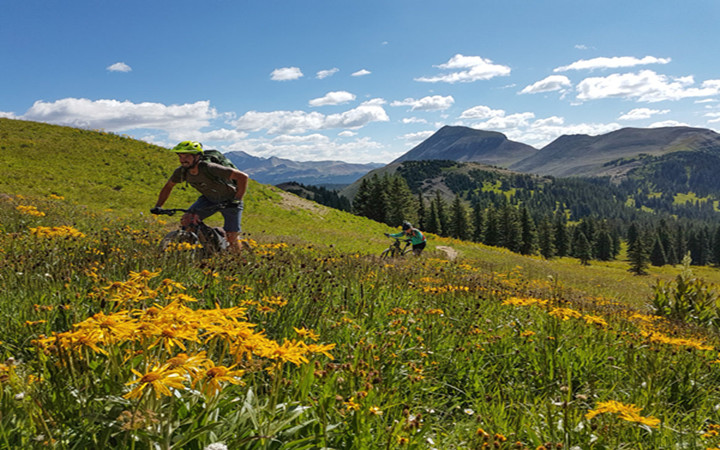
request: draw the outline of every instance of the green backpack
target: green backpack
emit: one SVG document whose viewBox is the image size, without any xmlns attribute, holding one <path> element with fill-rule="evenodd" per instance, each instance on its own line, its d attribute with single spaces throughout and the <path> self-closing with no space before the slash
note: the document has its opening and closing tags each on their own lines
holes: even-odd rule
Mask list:
<svg viewBox="0 0 720 450">
<path fill-rule="evenodd" d="M 236 186 L 236 180 L 226 180 L 215 176 L 209 171 L 206 164 L 202 164 L 203 162 L 208 163 L 212 163 L 239 170 L 222 152 L 212 149 L 202 151 L 198 167 L 209 177 L 227 184 L 233 183 L 231 185 Z M 186 181 L 186 173 L 183 171 L 182 179 Z"/>
</svg>

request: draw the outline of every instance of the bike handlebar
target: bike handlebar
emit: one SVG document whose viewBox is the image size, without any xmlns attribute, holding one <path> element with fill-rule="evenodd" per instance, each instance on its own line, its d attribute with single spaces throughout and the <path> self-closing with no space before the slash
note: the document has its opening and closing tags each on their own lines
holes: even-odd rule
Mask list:
<svg viewBox="0 0 720 450">
<path fill-rule="evenodd" d="M 237 203 L 229 202 L 224 203 L 216 204 L 206 208 L 197 209 L 187 208 L 189 209 L 179 208 L 174 208 L 166 209 L 158 207 L 155 207 L 150 210 L 151 213 L 157 215 L 165 215 L 172 216 L 178 212 L 184 212 L 182 213 L 191 212 L 196 212 L 194 213 L 203 212 L 216 212 L 226 208 L 237 207 L 238 205 Z"/>
</svg>

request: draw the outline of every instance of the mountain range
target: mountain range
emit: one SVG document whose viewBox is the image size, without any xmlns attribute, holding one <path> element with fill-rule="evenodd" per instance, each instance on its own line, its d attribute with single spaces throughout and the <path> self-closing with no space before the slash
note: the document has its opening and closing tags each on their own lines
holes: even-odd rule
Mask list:
<svg viewBox="0 0 720 450">
<path fill-rule="evenodd" d="M 352 183 L 370 171 L 384 165 L 379 163 L 359 164 L 349 163 L 338 161 L 315 161 L 301 162 L 275 157 L 265 158 L 253 156 L 241 151 L 234 151 L 225 154 L 236 166 L 245 172 L 253 179 L 261 183 L 275 185 L 292 181 L 307 185 L 324 186 L 346 185 Z"/>
<path fill-rule="evenodd" d="M 566 177 L 571 176 L 596 177 L 609 176 L 615 178 L 626 176 L 629 171 L 642 165 L 643 156 L 660 156 L 678 152 L 698 152 L 720 155 L 720 135 L 708 129 L 685 127 L 641 128 L 625 128 L 599 136 L 579 135 L 563 135 L 539 150 L 529 145 L 509 140 L 504 134 L 457 126 L 444 126 L 427 139 L 394 161 L 394 163 L 412 160 L 448 160 L 462 162 L 475 162 L 503 167 L 517 172 Z"/>
</svg>

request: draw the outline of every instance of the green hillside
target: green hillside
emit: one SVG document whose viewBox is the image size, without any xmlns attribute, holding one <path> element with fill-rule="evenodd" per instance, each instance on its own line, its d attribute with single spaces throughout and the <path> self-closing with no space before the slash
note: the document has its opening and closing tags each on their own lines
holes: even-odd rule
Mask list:
<svg viewBox="0 0 720 450">
<path fill-rule="evenodd" d="M 0 123 L 0 159 L 14 174 L 0 185 L 0 431 L 0 448 L 75 448 L 198 449 L 264 449 L 489 448 L 531 450 L 541 448 L 711 448 L 719 446 L 720 316 L 715 285 L 720 279 L 717 269 L 702 267 L 652 267 L 648 276 L 632 276 L 623 260 L 581 266 L 576 259 L 524 257 L 499 248 L 433 236 L 424 257 L 382 261 L 376 256 L 387 243 L 385 225 L 321 206 L 275 188 L 251 183 L 243 223 L 252 251 L 200 259 L 182 248 L 161 252 L 156 243 L 173 224 L 146 213 L 176 161 L 166 150 L 114 135 L 3 119 Z M 194 192 L 175 192 L 169 206 L 181 206 L 195 199 Z M 52 175 L 54 184 L 36 182 Z"/>
</svg>

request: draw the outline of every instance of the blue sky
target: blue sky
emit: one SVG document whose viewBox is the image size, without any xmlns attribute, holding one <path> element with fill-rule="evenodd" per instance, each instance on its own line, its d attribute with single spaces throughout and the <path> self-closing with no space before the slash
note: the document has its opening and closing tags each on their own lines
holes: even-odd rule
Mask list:
<svg viewBox="0 0 720 450">
<path fill-rule="evenodd" d="M 188 138 L 223 151 L 241 150 L 260 157 L 277 156 L 298 160 L 333 160 L 386 163 L 411 149 L 446 124 L 503 132 L 508 138 L 541 148 L 562 134 L 601 134 L 621 128 L 684 125 L 720 130 L 720 0 L 651 1 L 469 0 L 262 0 L 157 0 L 0 0 L 0 116 L 110 131 L 169 147 Z"/>
</svg>

